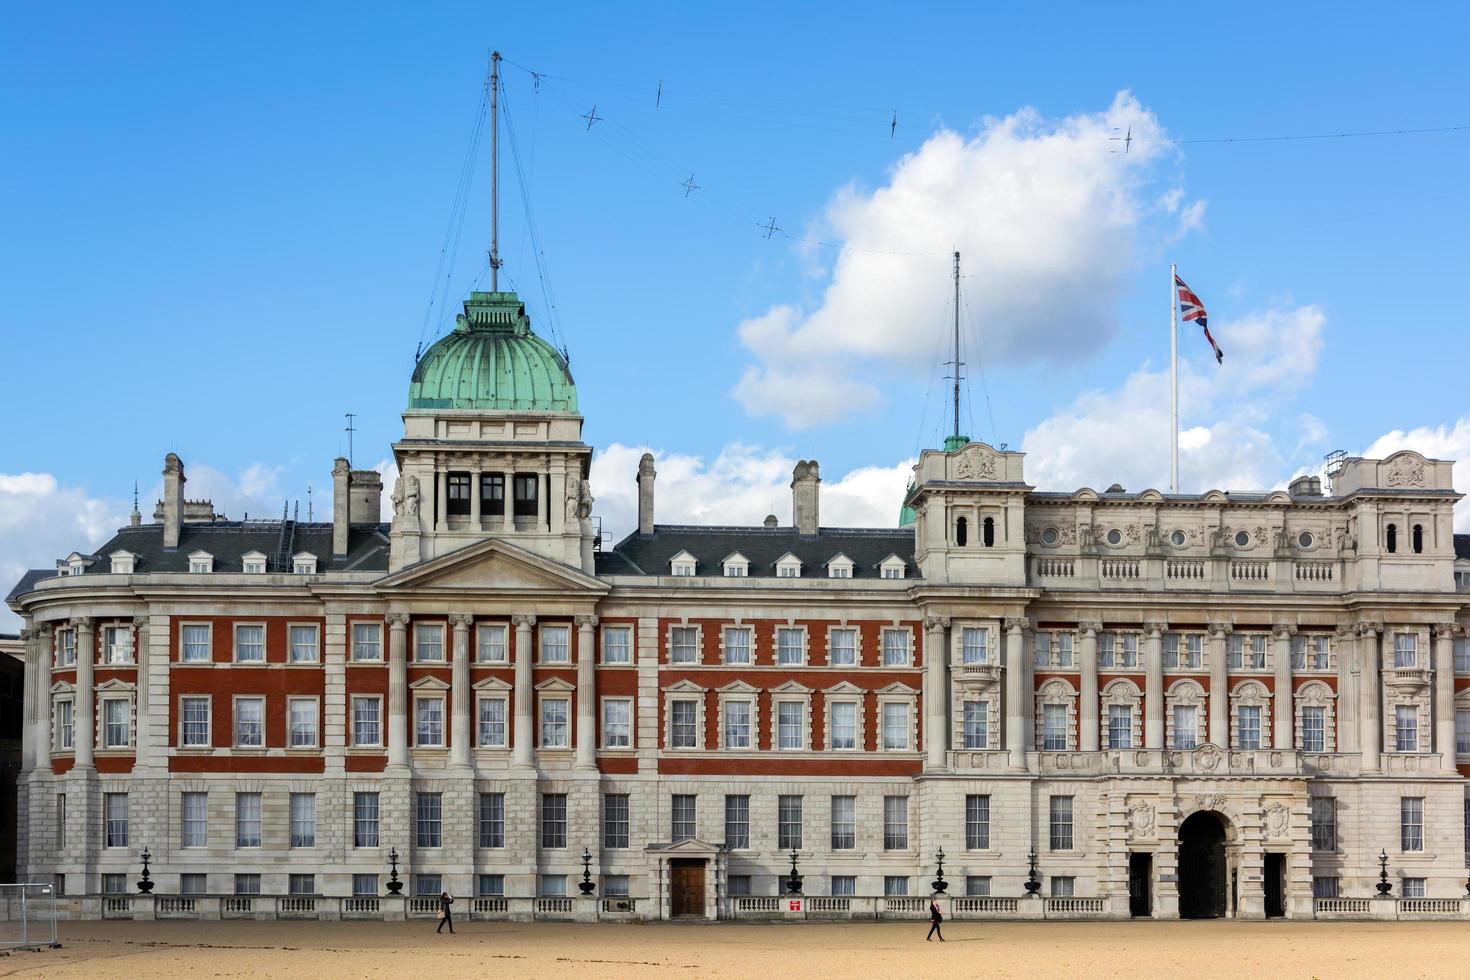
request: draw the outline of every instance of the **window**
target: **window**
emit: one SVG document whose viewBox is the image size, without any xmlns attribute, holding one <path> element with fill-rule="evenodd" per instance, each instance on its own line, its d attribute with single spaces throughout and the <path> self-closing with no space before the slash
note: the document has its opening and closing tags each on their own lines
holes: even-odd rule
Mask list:
<svg viewBox="0 0 1470 980">
<path fill-rule="evenodd" d="M 56 795 L 56 834 L 58 840 L 67 840 L 66 806 L 66 793 L 61 793 Z M 1467 847 L 1467 852 L 1470 852 L 1470 847 Z"/>
<path fill-rule="evenodd" d="M 1308 752 L 1325 752 L 1325 721 L 1326 709 L 1322 706 L 1303 706 L 1302 711 L 1302 750 Z"/>
<path fill-rule="evenodd" d="M 315 894 L 315 875 L 308 873 L 290 873 L 288 881 L 288 894 L 295 896 L 309 896 Z"/>
<path fill-rule="evenodd" d="M 1075 892 L 1075 878 L 1071 876 L 1053 876 L 1050 880 L 1050 894 L 1052 898 L 1065 897 L 1073 897 Z"/>
<path fill-rule="evenodd" d="M 118 895 L 126 894 L 128 889 L 126 873 L 103 873 L 102 878 L 102 890 L 104 894 Z"/>
<path fill-rule="evenodd" d="M 747 849 L 749 845 L 749 795 L 725 795 L 725 846 L 731 849 Z"/>
<path fill-rule="evenodd" d="M 197 553 L 189 555 L 189 572 L 192 574 L 202 574 L 212 572 L 213 558 L 207 554 Z"/>
<path fill-rule="evenodd" d="M 604 664 L 632 664 L 631 640 L 632 630 L 627 626 L 608 626 L 603 628 L 602 635 L 602 658 Z"/>
<path fill-rule="evenodd" d="M 955 542 L 958 547 L 966 547 L 968 540 L 968 520 L 964 517 L 958 517 L 955 523 Z"/>
<path fill-rule="evenodd" d="M 69 629 L 57 630 L 57 648 L 56 663 L 58 667 L 65 667 L 75 665 L 77 657 L 77 635 L 75 630 Z"/>
<path fill-rule="evenodd" d="M 778 800 L 778 849 L 783 850 L 798 849 L 802 848 L 802 797 L 798 795 L 779 795 Z"/>
<path fill-rule="evenodd" d="M 908 846 L 908 796 L 884 796 L 884 850 L 906 850 Z"/>
<path fill-rule="evenodd" d="M 570 663 L 569 639 L 570 633 L 570 628 L 566 626 L 542 626 L 540 632 L 540 663 Z"/>
<path fill-rule="evenodd" d="M 508 627 L 503 624 L 482 624 L 477 627 L 476 636 L 476 662 L 481 663 L 504 663 L 508 661 Z"/>
<path fill-rule="evenodd" d="M 445 658 L 444 653 L 444 626 L 440 623 L 416 623 L 413 632 L 413 661 L 418 662 L 443 662 Z"/>
<path fill-rule="evenodd" d="M 630 877 L 625 874 L 620 875 L 604 875 L 602 880 L 603 884 L 603 895 L 609 897 L 624 898 L 629 895 Z"/>
<path fill-rule="evenodd" d="M 728 893 L 732 896 L 747 896 L 751 894 L 751 875 L 730 875 L 728 878 Z"/>
<path fill-rule="evenodd" d="M 1402 898 L 1424 898 L 1426 894 L 1426 879 L 1421 877 L 1404 877 L 1402 881 Z M 1416 534 L 1418 529 L 1416 525 Z"/>
<path fill-rule="evenodd" d="M 833 750 L 853 750 L 857 748 L 857 703 L 848 701 L 829 701 L 830 729 L 830 745 Z"/>
<path fill-rule="evenodd" d="M 419 696 L 414 699 L 415 727 L 415 746 L 422 748 L 444 748 L 444 698 L 440 696 Z"/>
<path fill-rule="evenodd" d="M 1060 667 L 1071 668 L 1074 664 L 1074 636 L 1069 633 L 1060 633 L 1053 636 L 1053 644 L 1055 648 L 1056 664 Z"/>
<path fill-rule="evenodd" d="M 670 560 L 670 575 L 677 577 L 695 577 L 698 562 L 686 551 L 682 551 Z"/>
<path fill-rule="evenodd" d="M 257 552 L 252 552 L 242 556 L 242 573 L 247 574 L 262 575 L 266 573 L 267 568 L 265 556 Z"/>
<path fill-rule="evenodd" d="M 129 700 L 120 698 L 110 698 L 102 701 L 104 720 L 104 730 L 103 747 L 107 749 L 116 749 L 127 748 L 131 743 L 130 721 L 131 705 Z"/>
<path fill-rule="evenodd" d="M 1399 752 L 1418 752 L 1418 707 L 1413 705 L 1397 705 L 1395 715 L 1395 749 Z"/>
<path fill-rule="evenodd" d="M 1170 632 L 1165 634 L 1163 638 L 1163 666 L 1166 670 L 1171 669 L 1177 669 L 1179 665 L 1179 634 Z"/>
<path fill-rule="evenodd" d="M 1291 638 L 1291 665 L 1293 670 L 1305 670 L 1307 666 L 1307 649 L 1309 637 L 1302 635 L 1296 635 Z"/>
<path fill-rule="evenodd" d="M 313 556 L 301 555 L 293 556 L 293 573 L 303 575 L 315 575 L 318 571 L 317 559 Z"/>
<path fill-rule="evenodd" d="M 884 876 L 884 897 L 903 897 L 908 895 L 909 879 L 905 876 Z"/>
<path fill-rule="evenodd" d="M 1316 670 L 1329 670 L 1329 636 L 1313 636 L 1311 640 L 1311 659 L 1310 668 Z"/>
<path fill-rule="evenodd" d="M 909 746 L 909 704 L 905 702 L 890 702 L 882 702 L 882 742 L 884 750 L 907 750 Z"/>
<path fill-rule="evenodd" d="M 132 662 L 132 628 L 127 626 L 108 626 L 103 629 L 103 662 L 107 664 L 124 664 Z"/>
<path fill-rule="evenodd" d="M 1232 670 L 1242 669 L 1244 665 L 1244 636 L 1240 634 L 1231 634 L 1228 639 L 1228 650 L 1227 667 Z"/>
<path fill-rule="evenodd" d="M 67 699 L 59 699 L 56 703 L 56 745 L 59 750 L 68 751 L 74 747 L 74 701 Z"/>
<path fill-rule="evenodd" d="M 262 798 L 260 793 L 236 793 L 236 811 L 235 820 L 237 848 L 257 848 L 262 846 Z"/>
<path fill-rule="evenodd" d="M 351 659 L 356 662 L 373 662 L 382 660 L 382 625 L 378 623 L 364 622 L 353 622 L 352 627 L 352 642 Z"/>
<path fill-rule="evenodd" d="M 1198 743 L 1198 707 L 1194 705 L 1174 705 L 1173 710 L 1173 748 L 1181 750 L 1194 749 Z"/>
<path fill-rule="evenodd" d="M 1073 796 L 1051 796 L 1049 803 L 1050 850 L 1054 851 L 1073 850 Z"/>
<path fill-rule="evenodd" d="M 846 850 L 855 849 L 856 843 L 855 796 L 832 796 L 831 801 L 831 850 Z"/>
<path fill-rule="evenodd" d="M 260 894 L 260 873 L 236 873 L 234 877 L 234 894 L 238 896 L 255 896 Z"/>
<path fill-rule="evenodd" d="M 603 794 L 603 848 L 628 848 L 630 844 L 630 798 L 628 794 Z"/>
<path fill-rule="evenodd" d="M 697 796 L 690 794 L 673 794 L 671 802 L 671 839 L 675 842 L 692 838 L 696 835 Z"/>
<path fill-rule="evenodd" d="M 1394 638 L 1394 668 L 1413 668 L 1417 667 L 1416 635 L 1411 633 L 1395 633 Z"/>
<path fill-rule="evenodd" d="M 1185 638 L 1185 659 L 1180 665 L 1189 669 L 1201 669 L 1203 660 L 1202 651 L 1203 637 L 1199 634 L 1187 634 Z"/>
<path fill-rule="evenodd" d="M 1314 876 L 1312 880 L 1312 898 L 1337 898 L 1340 894 L 1340 878 L 1333 876 Z"/>
<path fill-rule="evenodd" d="M 180 630 L 180 661 L 186 663 L 208 662 L 211 658 L 211 629 L 209 625 L 194 624 L 182 626 Z"/>
<path fill-rule="evenodd" d="M 697 701 L 681 699 L 669 702 L 670 714 L 670 746 L 675 749 L 696 747 L 697 728 L 696 723 Z"/>
<path fill-rule="evenodd" d="M 447 490 L 446 515 L 467 516 L 471 513 L 471 476 L 467 473 L 451 473 L 447 474 Z"/>
<path fill-rule="evenodd" d="M 985 664 L 988 660 L 988 630 L 977 627 L 964 627 L 961 632 L 961 648 L 962 664 Z"/>
<path fill-rule="evenodd" d="M 415 819 L 415 828 L 416 846 L 420 848 L 438 848 L 442 846 L 442 794 L 435 792 L 420 792 L 416 794 Z"/>
<path fill-rule="evenodd" d="M 777 649 L 778 655 L 777 662 L 782 665 L 800 665 L 803 661 L 804 630 L 799 628 L 777 628 Z"/>
<path fill-rule="evenodd" d="M 504 834 L 505 810 L 503 793 L 497 792 L 479 793 L 478 800 L 477 825 L 477 841 L 480 848 L 491 849 L 505 847 Z"/>
<path fill-rule="evenodd" d="M 751 749 L 751 724 L 752 702 L 745 700 L 728 700 L 724 706 L 725 736 L 724 744 L 727 749 Z"/>
<path fill-rule="evenodd" d="M 354 873 L 352 877 L 352 896 L 357 897 L 376 897 L 379 890 L 379 878 L 378 874 L 360 873 Z"/>
<path fill-rule="evenodd" d="M 830 877 L 830 894 L 835 897 L 850 897 L 856 895 L 856 877 L 851 875 L 835 875 Z"/>
<path fill-rule="evenodd" d="M 1118 705 L 1114 704 L 1108 706 L 1108 749 L 1128 749 L 1132 747 L 1133 726 L 1132 721 L 1132 707 L 1128 705 Z"/>
<path fill-rule="evenodd" d="M 1261 748 L 1261 706 L 1247 705 L 1242 705 L 1237 708 L 1237 748 L 1244 750 L 1254 750 Z"/>
<path fill-rule="evenodd" d="M 240 663 L 265 663 L 265 644 L 264 627 L 260 625 L 236 625 L 235 630 L 235 662 Z"/>
<path fill-rule="evenodd" d="M 235 724 L 235 746 L 241 748 L 258 748 L 264 745 L 263 730 L 264 708 L 264 699 L 256 697 L 241 697 L 234 700 Z"/>
<path fill-rule="evenodd" d="M 1413 552 L 1417 554 L 1422 553 L 1423 549 L 1423 526 L 1419 524 L 1415 524 L 1412 528 L 1411 535 L 1411 543 Z"/>
<path fill-rule="evenodd" d="M 967 897 L 989 897 L 991 893 L 991 876 L 982 876 L 968 875 L 965 880 L 965 893 Z"/>
<path fill-rule="evenodd" d="M 1121 635 L 1122 645 L 1120 666 L 1127 668 L 1133 668 L 1137 666 L 1138 640 L 1138 634 L 1129 633 Z"/>
<path fill-rule="evenodd" d="M 1401 802 L 1401 850 L 1405 852 L 1415 852 L 1424 850 L 1423 831 L 1423 797 L 1402 797 Z"/>
<path fill-rule="evenodd" d="M 379 846 L 379 794 L 375 792 L 355 792 L 353 796 L 354 848 L 375 848 Z"/>
<path fill-rule="evenodd" d="M 315 625 L 293 625 L 288 628 L 289 645 L 288 649 L 289 663 L 315 663 L 319 660 L 318 647 L 318 631 Z"/>
<path fill-rule="evenodd" d="M 1458 673 L 1470 673 L 1470 638 L 1464 637 L 1456 637 L 1453 642 L 1454 670 Z"/>
<path fill-rule="evenodd" d="M 983 850 L 989 848 L 990 815 L 989 796 L 972 794 L 965 797 L 965 822 L 966 848 L 970 850 Z"/>
<path fill-rule="evenodd" d="M 857 631 L 853 629 L 843 628 L 831 630 L 829 634 L 829 663 L 833 666 L 856 666 Z"/>
<path fill-rule="evenodd" d="M 778 733 L 778 748 L 784 750 L 803 749 L 805 741 L 804 703 L 799 702 L 783 701 L 777 703 Z"/>
<path fill-rule="evenodd" d="M 200 873 L 185 873 L 180 875 L 180 894 L 186 896 L 201 896 L 207 894 L 207 875 Z"/>
<path fill-rule="evenodd" d="M 898 565 L 884 566 L 881 570 L 881 577 L 884 579 L 903 579 L 905 575 L 905 567 Z"/>
<path fill-rule="evenodd" d="M 1067 747 L 1067 707 L 1063 704 L 1043 704 L 1043 751 L 1065 751 Z"/>
<path fill-rule="evenodd" d="M 670 631 L 670 662 L 678 664 L 696 663 L 698 658 L 699 629 L 695 627 L 672 627 Z"/>
<path fill-rule="evenodd" d="M 608 699 L 603 702 L 603 749 L 626 749 L 631 747 L 631 701 L 627 699 Z"/>
<path fill-rule="evenodd" d="M 356 747 L 377 747 L 382 745 L 381 720 L 381 697 L 352 697 L 352 744 Z"/>
<path fill-rule="evenodd" d="M 442 880 L 440 874 L 414 874 L 413 879 L 413 889 L 416 896 L 429 898 L 438 896 L 442 892 L 441 884 Z"/>
<path fill-rule="evenodd" d="M 311 848 L 316 846 L 316 798 L 314 793 L 291 793 L 289 798 L 290 848 Z"/>
<path fill-rule="evenodd" d="M 318 742 L 318 701 L 314 698 L 290 698 L 288 702 L 289 746 L 293 748 L 314 748 Z"/>
<path fill-rule="evenodd" d="M 564 698 L 541 698 L 541 747 L 546 748 L 569 748 L 569 700 Z"/>
<path fill-rule="evenodd" d="M 567 794 L 546 793 L 541 795 L 541 848 L 566 848 Z"/>
<path fill-rule="evenodd" d="M 1098 633 L 1097 639 L 1098 663 L 1101 668 L 1113 668 L 1115 659 L 1114 652 L 1114 635 L 1110 633 Z"/>
<path fill-rule="evenodd" d="M 752 631 L 747 628 L 726 627 L 723 634 L 725 663 L 735 665 L 749 665 L 752 661 Z"/>
<path fill-rule="evenodd" d="M 988 748 L 988 701 L 964 701 L 963 706 L 963 745 L 965 749 L 983 750 Z"/>
<path fill-rule="evenodd" d="M 1462 708 L 1457 708 L 1455 712 L 1455 741 L 1457 754 L 1470 754 L 1470 709 Z"/>
<path fill-rule="evenodd" d="M 993 547 L 995 539 L 995 523 L 993 517 L 985 517 L 982 522 L 982 542 L 985 547 Z"/>
<path fill-rule="evenodd" d="M 851 579 L 853 570 L 851 565 L 840 561 L 835 561 L 828 565 L 829 578 L 838 579 Z"/>
<path fill-rule="evenodd" d="M 492 474 L 482 476 L 480 486 L 482 515 L 503 517 L 505 513 L 505 478 L 503 474 Z"/>
<path fill-rule="evenodd" d="M 489 748 L 504 748 L 507 743 L 507 699 L 499 697 L 484 697 L 479 700 L 478 713 L 479 746 Z"/>
<path fill-rule="evenodd" d="M 1331 852 L 1336 850 L 1337 820 L 1336 801 L 1334 797 L 1310 797 L 1311 839 L 1313 850 Z"/>
<path fill-rule="evenodd" d="M 1035 667 L 1044 669 L 1050 666 L 1051 648 L 1051 634 L 1046 632 L 1036 632 L 1033 638 L 1033 663 Z"/>
<path fill-rule="evenodd" d="M 477 878 L 477 897 L 496 898 L 504 896 L 504 874 L 479 874 Z"/>
<path fill-rule="evenodd" d="M 207 847 L 207 794 L 203 792 L 186 792 L 181 794 L 180 823 L 180 847 L 185 848 Z"/>
<path fill-rule="evenodd" d="M 515 474 L 513 478 L 513 517 L 536 517 L 538 513 L 538 477 L 534 474 Z"/>
<path fill-rule="evenodd" d="M 882 658 L 883 666 L 887 667 L 908 665 L 909 659 L 909 634 L 907 630 L 893 629 L 883 630 L 882 639 Z"/>
<path fill-rule="evenodd" d="M 748 577 L 748 563 L 743 560 L 731 558 L 726 560 L 723 564 L 723 573 L 725 577 Z"/>
</svg>

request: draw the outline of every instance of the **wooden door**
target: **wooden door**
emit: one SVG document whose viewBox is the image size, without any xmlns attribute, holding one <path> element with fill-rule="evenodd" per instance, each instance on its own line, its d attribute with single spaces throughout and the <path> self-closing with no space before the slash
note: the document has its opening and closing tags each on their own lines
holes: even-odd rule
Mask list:
<svg viewBox="0 0 1470 980">
<path fill-rule="evenodd" d="M 696 916 L 703 917 L 705 913 L 705 868 L 704 861 L 686 860 L 673 860 L 670 869 L 671 897 L 671 916 Z"/>
</svg>

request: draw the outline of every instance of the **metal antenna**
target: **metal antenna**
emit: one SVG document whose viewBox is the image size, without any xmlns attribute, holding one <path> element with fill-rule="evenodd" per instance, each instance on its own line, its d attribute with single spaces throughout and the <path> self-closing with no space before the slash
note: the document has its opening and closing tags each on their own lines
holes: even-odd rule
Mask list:
<svg viewBox="0 0 1470 980">
<path fill-rule="evenodd" d="M 501 57 L 498 51 L 492 51 L 490 80 L 491 98 L 490 102 L 492 127 L 491 140 L 491 240 L 489 258 L 491 277 L 491 292 L 498 292 L 498 271 L 501 265 L 498 255 L 498 84 L 499 80 L 498 67 Z"/>
<path fill-rule="evenodd" d="M 353 434 L 356 430 L 353 424 L 355 417 L 355 413 L 345 413 L 345 416 L 348 421 L 345 431 L 347 432 L 349 441 L 349 466 L 353 465 Z"/>
<path fill-rule="evenodd" d="M 960 435 L 960 396 L 961 368 L 963 363 L 960 359 L 960 252 L 956 250 L 953 254 L 954 262 L 954 301 L 953 364 L 954 368 L 953 381 L 953 436 L 957 445 Z"/>
<path fill-rule="evenodd" d="M 312 523 L 314 518 L 313 509 L 312 487 L 309 483 L 307 490 L 308 498 L 308 523 Z"/>
</svg>

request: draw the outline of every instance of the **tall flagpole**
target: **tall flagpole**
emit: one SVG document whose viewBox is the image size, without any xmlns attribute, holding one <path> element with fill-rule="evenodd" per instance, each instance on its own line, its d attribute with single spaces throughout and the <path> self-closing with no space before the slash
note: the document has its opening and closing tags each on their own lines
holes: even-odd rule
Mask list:
<svg viewBox="0 0 1470 980">
<path fill-rule="evenodd" d="M 1177 336 L 1178 297 L 1176 284 L 1177 274 L 1177 266 L 1171 263 L 1169 284 L 1171 331 L 1171 479 L 1172 492 L 1177 494 L 1179 490 L 1179 455 L 1178 442 L 1179 428 L 1178 405 L 1178 369 Z"/>
</svg>

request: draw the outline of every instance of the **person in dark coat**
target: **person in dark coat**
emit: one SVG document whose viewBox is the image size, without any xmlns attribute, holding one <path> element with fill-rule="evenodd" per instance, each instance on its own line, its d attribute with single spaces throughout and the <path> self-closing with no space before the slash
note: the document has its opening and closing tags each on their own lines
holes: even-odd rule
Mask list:
<svg viewBox="0 0 1470 980">
<path fill-rule="evenodd" d="M 447 892 L 441 892 L 439 898 L 440 910 L 438 927 L 435 934 L 441 933 L 443 928 L 447 924 L 452 935 L 454 931 L 451 914 L 451 906 L 454 900 Z"/>
<path fill-rule="evenodd" d="M 937 935 L 941 942 L 945 941 L 941 931 L 941 924 L 944 919 L 937 901 L 935 897 L 931 902 L 929 910 L 931 922 L 931 926 L 928 935 L 926 935 L 926 941 L 931 941 L 933 936 Z"/>
</svg>

